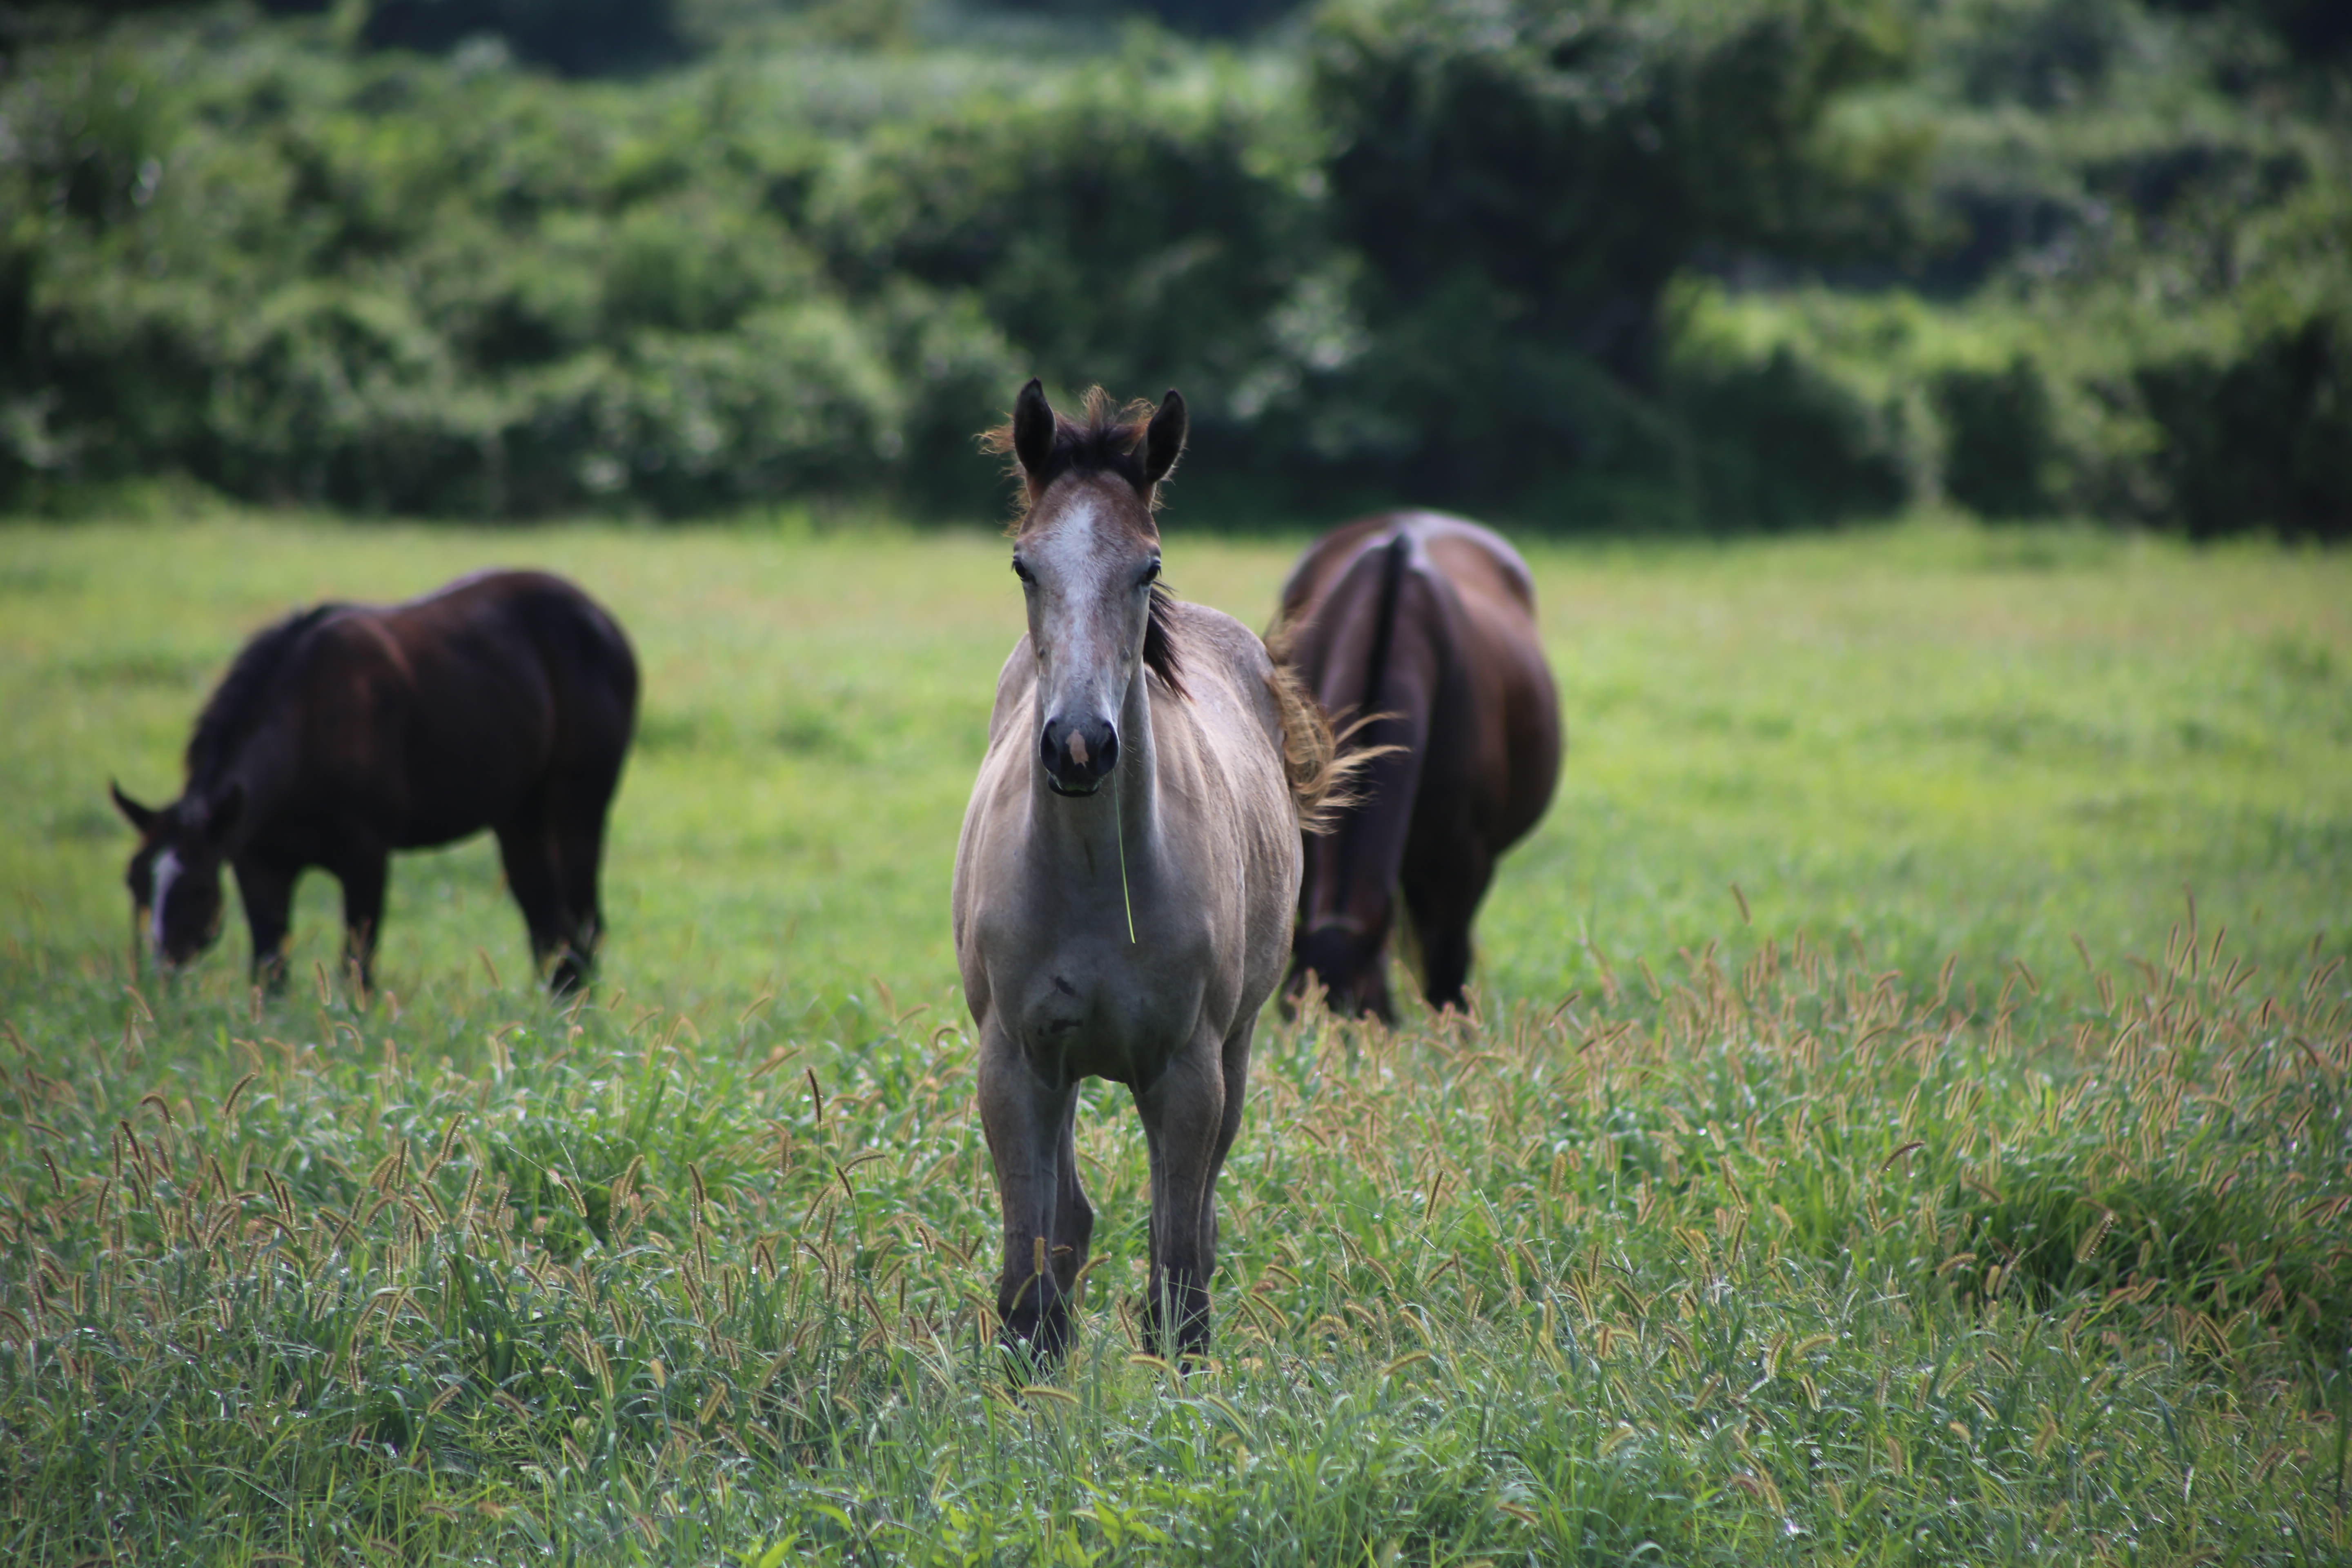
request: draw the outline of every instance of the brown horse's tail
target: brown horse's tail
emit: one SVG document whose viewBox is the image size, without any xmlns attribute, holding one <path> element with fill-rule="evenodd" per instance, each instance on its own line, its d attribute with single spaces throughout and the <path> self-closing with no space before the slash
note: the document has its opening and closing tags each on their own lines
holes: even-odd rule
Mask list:
<svg viewBox="0 0 2352 1568">
<path fill-rule="evenodd" d="M 1344 751 L 1345 742 L 1371 720 L 1361 716 L 1336 736 L 1321 705 L 1292 665 L 1290 627 L 1279 624 L 1265 640 L 1274 666 L 1266 679 L 1279 711 L 1284 769 L 1303 832 L 1321 836 L 1334 831 L 1342 814 L 1360 801 L 1354 783 L 1372 760 L 1402 748 L 1391 745 Z"/>
</svg>

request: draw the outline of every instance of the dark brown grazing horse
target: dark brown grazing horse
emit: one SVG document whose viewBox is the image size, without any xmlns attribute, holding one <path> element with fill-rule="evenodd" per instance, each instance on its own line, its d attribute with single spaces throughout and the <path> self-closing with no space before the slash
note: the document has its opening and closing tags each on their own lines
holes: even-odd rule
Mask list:
<svg viewBox="0 0 2352 1568">
<path fill-rule="evenodd" d="M 1432 1006 L 1465 1008 L 1473 921 L 1499 856 L 1538 821 L 1553 793 L 1562 745 L 1556 692 L 1537 634 L 1531 574 L 1517 552 L 1495 531 L 1453 516 L 1410 510 L 1360 519 L 1326 534 L 1302 555 L 1284 586 L 1276 645 L 1339 724 L 1359 721 L 1348 749 L 1373 754 L 1353 781 L 1354 801 L 1328 837 L 1307 838 L 1287 996 L 1300 993 L 1310 972 L 1327 989 L 1334 1011 L 1393 1019 L 1384 965 L 1395 898 L 1400 889 L 1421 956 L 1424 993 Z"/>
<path fill-rule="evenodd" d="M 347 953 L 368 985 L 393 850 L 444 846 L 489 826 L 498 836 L 508 880 L 527 919 L 535 957 L 560 993 L 584 982 L 600 933 L 598 872 L 606 815 L 634 730 L 639 678 L 631 647 L 614 619 L 567 581 L 537 572 L 500 572 L 466 577 L 427 596 L 388 607 L 328 604 L 292 616 L 252 637 L 205 708 L 187 748 L 183 795 L 161 809 L 142 806 L 114 787 L 113 800 L 142 837 L 126 876 L 132 900 L 134 958 L 142 930 L 166 970 L 192 962 L 217 938 L 222 918 L 221 864 L 233 866 L 251 930 L 255 980 L 282 984 L 294 884 L 313 865 L 336 875 L 343 889 Z"/>
</svg>

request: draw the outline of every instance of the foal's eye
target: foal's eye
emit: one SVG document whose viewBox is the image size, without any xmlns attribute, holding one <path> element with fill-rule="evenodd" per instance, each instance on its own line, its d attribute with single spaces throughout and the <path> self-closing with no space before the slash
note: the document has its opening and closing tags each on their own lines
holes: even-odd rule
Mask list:
<svg viewBox="0 0 2352 1568">
<path fill-rule="evenodd" d="M 1146 566 L 1139 581 L 1139 586 L 1147 586 L 1158 581 L 1161 573 L 1161 562 L 1155 557 Z"/>
<path fill-rule="evenodd" d="M 1024 561 L 1016 556 L 1012 563 L 1013 571 L 1018 579 L 1025 584 L 1034 582 L 1033 576 Z"/>
</svg>

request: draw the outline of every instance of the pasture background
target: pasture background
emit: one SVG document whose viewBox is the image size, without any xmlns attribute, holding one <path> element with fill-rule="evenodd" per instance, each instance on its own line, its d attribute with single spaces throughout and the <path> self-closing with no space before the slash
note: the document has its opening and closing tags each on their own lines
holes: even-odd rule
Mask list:
<svg viewBox="0 0 2352 1568">
<path fill-rule="evenodd" d="M 1570 739 L 1559 800 L 1533 837 L 1507 859 L 1481 924 L 1481 985 L 1531 1002 L 1598 986 L 1598 968 L 1806 930 L 1917 974 L 1958 953 L 1960 983 L 1999 987 L 2012 962 L 2077 986 L 2079 932 L 2101 963 L 2158 950 L 2189 889 L 2264 962 L 2346 952 L 2342 889 L 2352 883 L 2352 571 L 2339 556 L 2252 547 L 2203 551 L 2087 529 L 1996 531 L 1926 521 L 1894 531 L 1733 545 L 1528 546 Z M 16 529 L 5 533 L 5 790 L 18 813 L 0 933 L 24 952 L 79 964 L 125 929 L 127 833 L 102 793 L 110 775 L 142 800 L 172 798 L 192 719 L 245 635 L 290 608 L 324 598 L 396 599 L 488 564 L 539 563 L 573 575 L 621 616 L 646 668 L 643 724 L 611 827 L 605 982 L 669 1007 L 736 1005 L 765 991 L 830 1005 L 875 978 L 952 1013 L 944 889 L 998 667 L 1020 625 L 1004 546 L 982 531 L 851 527 L 488 531 L 310 526 L 236 514 L 203 524 Z M 396 862 L 383 959 L 385 984 L 410 992 L 483 950 L 502 976 L 520 978 L 528 952 L 488 841 Z M 1296 544 L 1188 533 L 1181 497 L 1170 521 L 1170 572 L 1180 591 L 1263 629 Z M 331 879 L 305 882 L 295 972 L 333 958 L 340 917 Z M 240 973 L 249 952 L 236 917 L 208 972 Z M 1758 923 L 1742 926 L 1730 885 L 1739 884 Z"/>
<path fill-rule="evenodd" d="M 986 1349 L 993 1202 L 945 927 L 952 838 L 1019 605 L 999 539 L 885 525 L 452 531 L 223 513 L 194 522 L 0 528 L 0 1554 L 20 1562 L 2345 1562 L 2351 1274 L 2345 897 L 2352 871 L 2352 569 L 2339 555 L 1946 522 L 1719 549 L 1635 544 L 1531 550 L 1570 741 L 1559 798 L 1538 834 L 1507 860 L 1480 924 L 1481 1019 L 1382 1030 L 1268 1016 L 1224 1210 L 1216 1366 L 1184 1382 L 1130 1352 L 1147 1199 L 1140 1136 L 1122 1095 L 1096 1085 L 1078 1133 L 1101 1256 L 1072 1367 L 1038 1384 Z M 245 991 L 243 928 L 178 984 L 125 983 L 127 834 L 102 789 L 167 796 L 194 711 L 246 632 L 319 596 L 391 598 L 496 563 L 563 570 L 618 613 L 646 668 L 645 716 L 609 840 L 605 963 L 593 1000 L 558 1012 L 530 986 L 520 927 L 485 843 L 395 863 L 378 1005 L 356 1009 L 331 982 L 332 882 L 306 886 L 291 992 L 260 1005 Z M 1261 625 L 1293 545 L 1189 531 L 1180 489 L 1167 536 L 1172 584 Z"/>
</svg>

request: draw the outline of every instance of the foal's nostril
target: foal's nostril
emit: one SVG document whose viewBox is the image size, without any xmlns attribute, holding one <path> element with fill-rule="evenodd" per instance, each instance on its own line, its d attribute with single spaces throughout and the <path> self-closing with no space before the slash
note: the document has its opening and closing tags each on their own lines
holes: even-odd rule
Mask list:
<svg viewBox="0 0 2352 1568">
<path fill-rule="evenodd" d="M 1116 765 L 1118 745 L 1116 731 L 1107 725 L 1091 763 L 1091 771 L 1098 776 L 1106 774 Z"/>
</svg>

